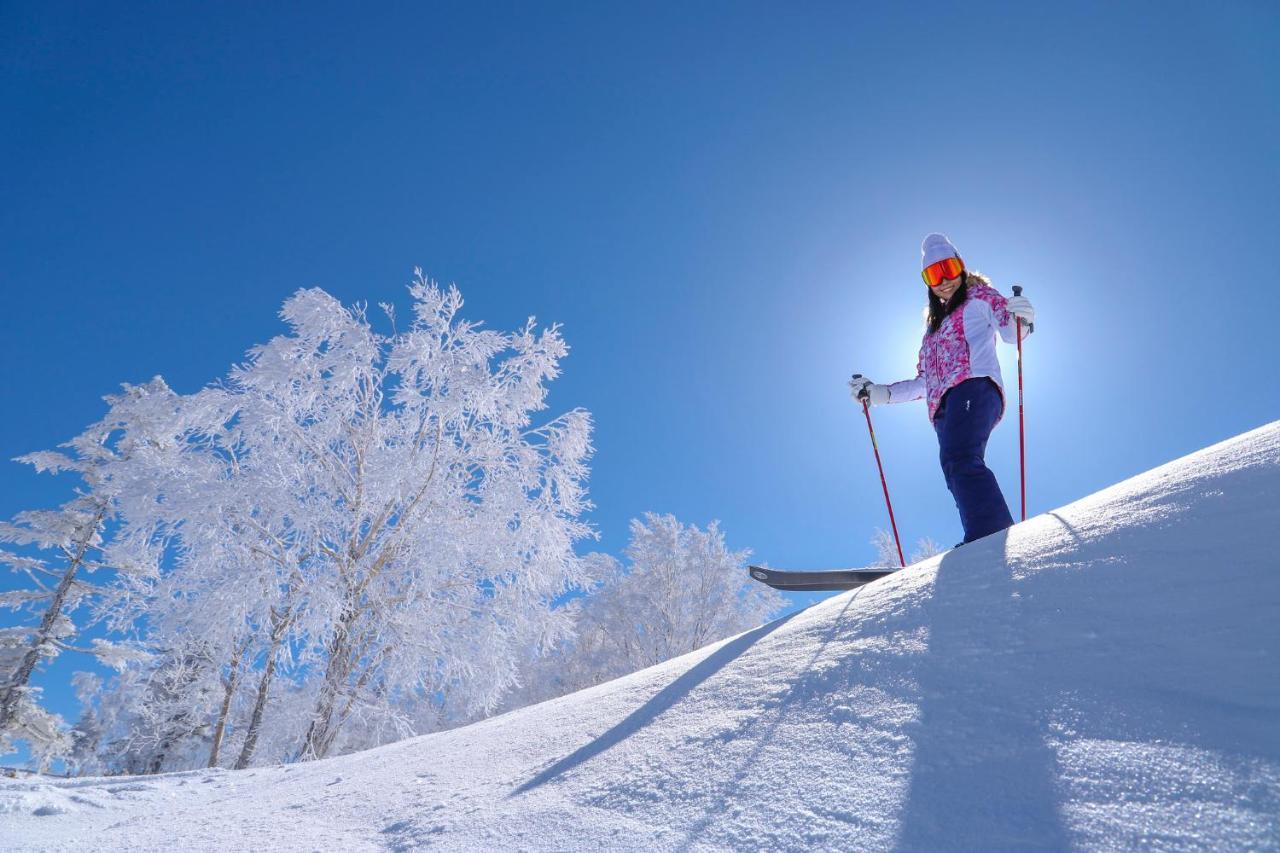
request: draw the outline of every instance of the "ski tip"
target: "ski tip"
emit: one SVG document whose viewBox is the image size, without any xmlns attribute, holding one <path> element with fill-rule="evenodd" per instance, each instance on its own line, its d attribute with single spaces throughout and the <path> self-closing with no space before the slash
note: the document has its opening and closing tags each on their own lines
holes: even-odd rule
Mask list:
<svg viewBox="0 0 1280 853">
<path fill-rule="evenodd" d="M 755 580 L 765 581 L 769 580 L 770 576 L 768 572 L 756 566 L 749 566 L 749 572 Z"/>
</svg>

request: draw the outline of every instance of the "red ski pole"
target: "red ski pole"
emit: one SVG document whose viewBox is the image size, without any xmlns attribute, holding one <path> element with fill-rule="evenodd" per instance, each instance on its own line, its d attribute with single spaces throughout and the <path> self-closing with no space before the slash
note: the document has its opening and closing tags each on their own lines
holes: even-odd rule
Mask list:
<svg viewBox="0 0 1280 853">
<path fill-rule="evenodd" d="M 872 445 L 882 481 L 882 485 L 901 565 L 905 568 L 905 559 L 902 551 L 883 468 L 869 412 L 869 396 L 864 388 L 858 395 L 858 399 L 862 402 L 870 435 Z M 862 378 L 862 374 L 853 374 L 854 379 Z"/>
<path fill-rule="evenodd" d="M 1022 351 L 1022 322 L 1020 316 L 1016 319 L 1017 331 L 1017 356 L 1018 378 L 1019 414 L 1019 424 L 1020 434 L 1019 438 L 1020 452 L 1021 494 L 1021 520 L 1026 521 L 1026 487 L 1025 464 L 1025 438 L 1023 386 Z M 1022 286 L 1014 285 L 1012 289 L 1015 296 L 1020 296 L 1022 292 Z M 1033 331 L 1033 323 L 1028 326 L 1029 331 Z"/>
</svg>

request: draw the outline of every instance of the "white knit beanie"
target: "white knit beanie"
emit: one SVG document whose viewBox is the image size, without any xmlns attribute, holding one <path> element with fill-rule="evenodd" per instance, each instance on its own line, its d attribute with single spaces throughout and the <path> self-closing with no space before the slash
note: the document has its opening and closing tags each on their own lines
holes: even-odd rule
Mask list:
<svg viewBox="0 0 1280 853">
<path fill-rule="evenodd" d="M 946 236 L 940 233 L 930 233 L 924 240 L 921 247 L 922 255 L 922 270 L 939 261 L 952 257 L 959 258 L 960 254 Z"/>
</svg>

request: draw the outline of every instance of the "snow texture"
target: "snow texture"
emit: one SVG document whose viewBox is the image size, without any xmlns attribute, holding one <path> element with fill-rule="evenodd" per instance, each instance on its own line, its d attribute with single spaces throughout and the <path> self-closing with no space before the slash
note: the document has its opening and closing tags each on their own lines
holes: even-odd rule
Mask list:
<svg viewBox="0 0 1280 853">
<path fill-rule="evenodd" d="M 1280 521 L 1280 421 L 1181 459 L 810 609 L 624 678 L 466 727 L 323 761 L 240 771 L 199 771 L 135 778 L 0 781 L 0 847 L 11 849 L 299 849 L 599 850 L 1280 849 L 1280 573 L 1273 538 Z"/>
</svg>

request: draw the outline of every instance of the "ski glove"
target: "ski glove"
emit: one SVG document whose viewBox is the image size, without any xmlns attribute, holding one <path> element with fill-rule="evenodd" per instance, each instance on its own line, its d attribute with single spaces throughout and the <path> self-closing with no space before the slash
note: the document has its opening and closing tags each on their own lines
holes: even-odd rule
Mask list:
<svg viewBox="0 0 1280 853">
<path fill-rule="evenodd" d="M 1030 325 L 1034 323 L 1035 312 L 1029 300 L 1024 296 L 1017 296 L 1009 297 L 1006 303 L 1006 310 L 1022 320 L 1024 325 Z"/>
<path fill-rule="evenodd" d="M 855 401 L 860 402 L 859 396 L 865 389 L 870 405 L 875 406 L 888 404 L 890 395 L 888 386 L 875 384 L 865 377 L 860 376 L 849 381 L 851 395 Z"/>
</svg>

